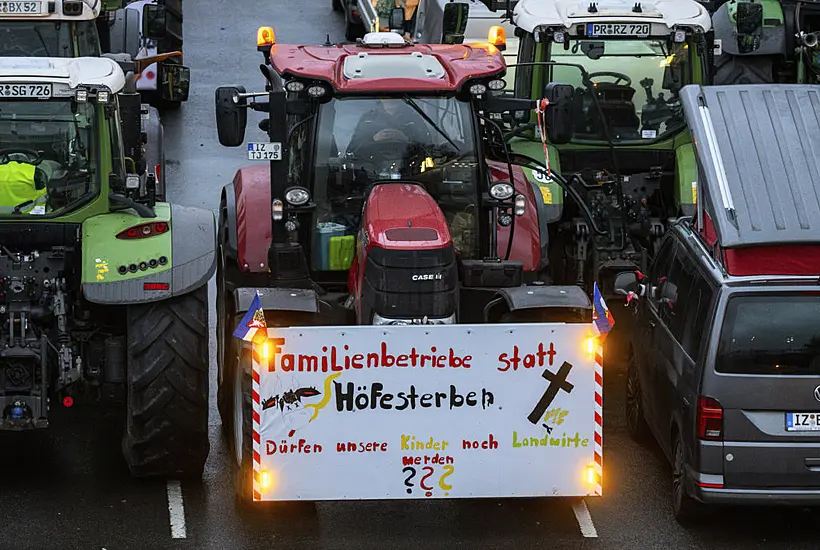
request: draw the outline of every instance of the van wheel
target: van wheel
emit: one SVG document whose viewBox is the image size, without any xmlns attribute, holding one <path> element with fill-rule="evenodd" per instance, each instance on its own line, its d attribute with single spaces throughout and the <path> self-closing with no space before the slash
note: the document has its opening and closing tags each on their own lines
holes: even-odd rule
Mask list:
<svg viewBox="0 0 820 550">
<path fill-rule="evenodd" d="M 643 407 L 642 394 L 638 370 L 637 359 L 633 352 L 630 358 L 627 374 L 627 381 L 625 407 L 628 433 L 633 440 L 639 443 L 644 443 L 648 438 L 649 429 L 646 420 Z"/>
<path fill-rule="evenodd" d="M 686 524 L 696 522 L 700 517 L 702 511 L 703 505 L 688 495 L 686 491 L 688 480 L 686 472 L 684 456 L 684 447 L 680 435 L 676 435 L 674 445 L 673 486 L 673 511 L 676 521 L 681 524 Z"/>
</svg>

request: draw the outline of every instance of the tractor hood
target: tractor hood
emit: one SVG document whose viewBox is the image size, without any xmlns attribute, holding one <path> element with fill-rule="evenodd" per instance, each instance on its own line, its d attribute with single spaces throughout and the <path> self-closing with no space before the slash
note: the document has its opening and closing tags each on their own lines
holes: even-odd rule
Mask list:
<svg viewBox="0 0 820 550">
<path fill-rule="evenodd" d="M 437 45 L 419 44 L 396 47 L 371 47 L 353 44 L 334 46 L 308 46 L 277 44 L 271 49 L 271 63 L 279 74 L 286 78 L 302 78 L 329 82 L 338 92 L 411 91 L 457 91 L 467 80 L 497 75 L 505 71 L 504 59 L 499 50 L 488 44 L 458 45 Z"/>
<path fill-rule="evenodd" d="M 447 221 L 435 200 L 418 184 L 401 182 L 403 183 L 386 183 L 375 186 L 367 199 L 364 209 L 364 232 L 367 236 L 368 243 L 387 249 L 399 249 L 440 248 L 452 243 Z"/>
<path fill-rule="evenodd" d="M 705 7 L 695 0 L 645 0 L 638 2 L 634 0 L 599 0 L 594 3 L 598 11 L 590 12 L 591 1 L 587 0 L 556 0 L 549 2 L 541 0 L 520 0 L 514 9 L 513 20 L 515 25 L 530 33 L 538 26 L 573 28 L 578 24 L 590 23 L 617 22 L 652 23 L 652 35 L 668 34 L 674 26 L 685 26 L 699 28 L 705 32 L 712 28 L 709 14 Z M 634 11 L 635 5 L 640 5 L 640 12 Z"/>
</svg>

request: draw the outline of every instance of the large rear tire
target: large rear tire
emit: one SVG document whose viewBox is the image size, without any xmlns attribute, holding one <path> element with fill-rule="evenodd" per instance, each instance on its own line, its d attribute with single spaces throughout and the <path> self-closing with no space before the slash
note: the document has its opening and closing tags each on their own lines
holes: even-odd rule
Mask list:
<svg viewBox="0 0 820 550">
<path fill-rule="evenodd" d="M 715 63 L 714 85 L 750 84 L 766 84 L 775 82 L 774 69 L 774 59 L 770 56 L 735 56 L 727 54 L 716 56 Z"/>
<path fill-rule="evenodd" d="M 209 356 L 208 339 L 208 287 L 204 285 L 192 292 L 160 302 L 128 307 L 127 317 L 128 343 L 127 408 L 126 433 L 123 442 L 123 452 L 133 477 L 165 477 L 200 478 L 210 449 L 208 437 Z"/>
</svg>

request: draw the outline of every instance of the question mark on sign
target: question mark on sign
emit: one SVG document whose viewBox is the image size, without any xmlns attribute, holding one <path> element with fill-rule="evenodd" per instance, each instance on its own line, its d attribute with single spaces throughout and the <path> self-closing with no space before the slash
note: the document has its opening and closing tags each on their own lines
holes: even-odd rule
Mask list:
<svg viewBox="0 0 820 550">
<path fill-rule="evenodd" d="M 434 471 L 433 467 L 429 466 L 426 466 L 422 469 L 425 471 L 430 471 L 424 475 L 420 481 L 420 487 L 427 491 L 425 496 L 432 496 L 432 491 L 433 487 L 429 487 L 424 483 L 429 477 L 433 475 Z"/>
<path fill-rule="evenodd" d="M 444 467 L 445 473 L 441 477 L 439 481 L 439 485 L 444 491 L 448 491 L 452 489 L 452 485 L 445 483 L 445 479 L 454 473 L 454 465 L 445 465 Z M 449 493 L 445 492 L 446 497 Z"/>
<path fill-rule="evenodd" d="M 407 493 L 412 495 L 412 489 L 413 485 L 411 479 L 415 476 L 416 472 L 415 468 L 409 467 L 405 467 L 401 472 L 406 473 L 409 469 L 410 475 L 405 479 L 404 483 L 407 487 Z"/>
</svg>

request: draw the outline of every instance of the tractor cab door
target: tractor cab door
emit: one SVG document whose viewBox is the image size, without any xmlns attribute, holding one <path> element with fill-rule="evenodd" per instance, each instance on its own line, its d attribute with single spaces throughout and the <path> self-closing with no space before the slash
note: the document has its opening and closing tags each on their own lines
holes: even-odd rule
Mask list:
<svg viewBox="0 0 820 550">
<path fill-rule="evenodd" d="M 165 36 L 158 40 L 158 51 L 161 53 L 167 53 L 183 50 L 183 17 L 182 0 L 158 0 L 157 4 L 165 6 L 166 20 Z"/>
</svg>

